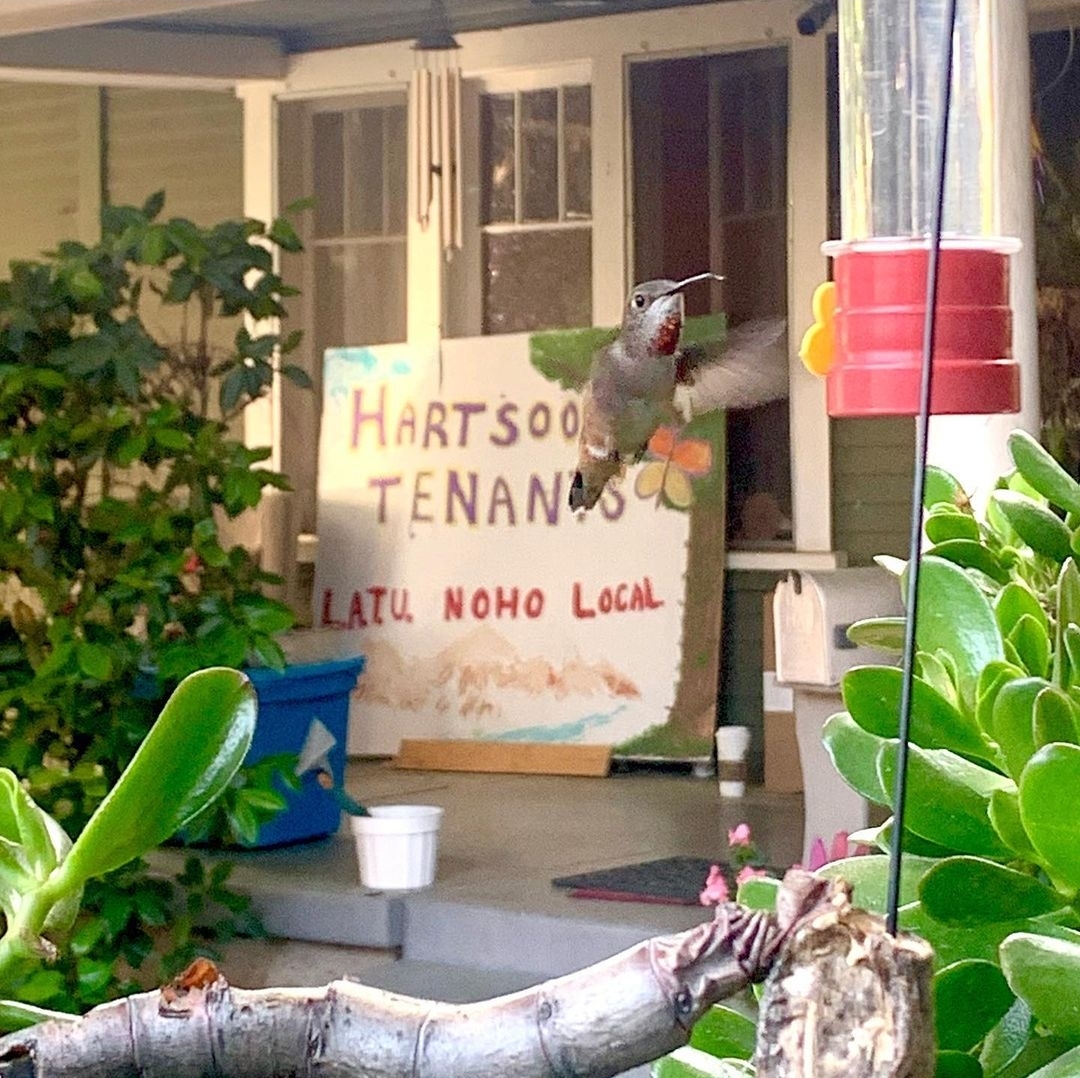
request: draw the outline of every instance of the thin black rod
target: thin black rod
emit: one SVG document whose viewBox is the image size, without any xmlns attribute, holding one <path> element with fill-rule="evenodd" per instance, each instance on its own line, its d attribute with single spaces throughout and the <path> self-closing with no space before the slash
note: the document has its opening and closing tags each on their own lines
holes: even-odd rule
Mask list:
<svg viewBox="0 0 1080 1078">
<path fill-rule="evenodd" d="M 951 102 L 953 67 L 953 42 L 958 0 L 949 0 L 946 10 L 942 48 L 942 75 L 939 140 L 937 148 L 935 190 L 926 283 L 926 307 L 923 334 L 919 405 L 916 427 L 916 441 L 907 573 L 906 613 L 902 680 L 898 734 L 899 741 L 893 795 L 893 817 L 887 897 L 887 930 L 895 935 L 898 925 L 902 848 L 906 806 L 911 708 L 921 561 L 922 511 L 924 499 L 936 324 L 936 313 L 942 226 L 944 210 L 948 152 L 948 131 Z"/>
</svg>

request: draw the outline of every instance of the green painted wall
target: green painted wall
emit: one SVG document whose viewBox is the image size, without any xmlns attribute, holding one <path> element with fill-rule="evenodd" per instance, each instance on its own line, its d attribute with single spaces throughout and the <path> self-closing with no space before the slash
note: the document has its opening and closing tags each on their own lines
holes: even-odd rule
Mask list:
<svg viewBox="0 0 1080 1078">
<path fill-rule="evenodd" d="M 833 477 L 832 487 L 833 549 L 846 552 L 849 566 L 869 566 L 877 553 L 906 557 L 910 524 L 911 489 L 914 471 L 914 419 L 885 417 L 832 419 L 830 424 Z"/>
</svg>

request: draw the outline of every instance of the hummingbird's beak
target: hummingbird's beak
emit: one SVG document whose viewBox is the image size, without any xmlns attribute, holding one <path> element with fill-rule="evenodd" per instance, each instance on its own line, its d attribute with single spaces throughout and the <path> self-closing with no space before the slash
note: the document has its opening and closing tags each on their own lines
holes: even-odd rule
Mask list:
<svg viewBox="0 0 1080 1078">
<path fill-rule="evenodd" d="M 681 291 L 691 284 L 705 280 L 710 280 L 723 281 L 724 277 L 711 272 L 702 272 L 678 282 L 662 295 L 670 295 Z"/>
</svg>

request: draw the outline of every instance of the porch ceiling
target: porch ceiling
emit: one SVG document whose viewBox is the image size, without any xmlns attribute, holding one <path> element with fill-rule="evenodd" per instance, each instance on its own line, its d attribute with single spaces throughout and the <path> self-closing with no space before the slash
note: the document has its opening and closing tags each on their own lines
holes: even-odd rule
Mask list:
<svg viewBox="0 0 1080 1078">
<path fill-rule="evenodd" d="M 600 15 L 720 2 L 725 0 L 303 0 L 5 0 L 0 7 L 0 68 L 45 71 L 61 69 L 105 73 L 180 75 L 204 79 L 276 78 L 284 75 L 289 54 L 332 48 Z"/>
</svg>

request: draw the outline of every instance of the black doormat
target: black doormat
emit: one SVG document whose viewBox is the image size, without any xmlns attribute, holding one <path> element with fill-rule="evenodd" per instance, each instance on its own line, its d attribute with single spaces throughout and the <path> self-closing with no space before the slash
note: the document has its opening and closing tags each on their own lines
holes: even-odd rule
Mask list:
<svg viewBox="0 0 1080 1078">
<path fill-rule="evenodd" d="M 697 905 L 713 861 L 703 857 L 678 856 L 552 879 L 553 885 L 568 891 L 571 897 L 679 905 Z M 730 889 L 734 895 L 734 874 L 730 866 L 721 864 Z"/>
</svg>

